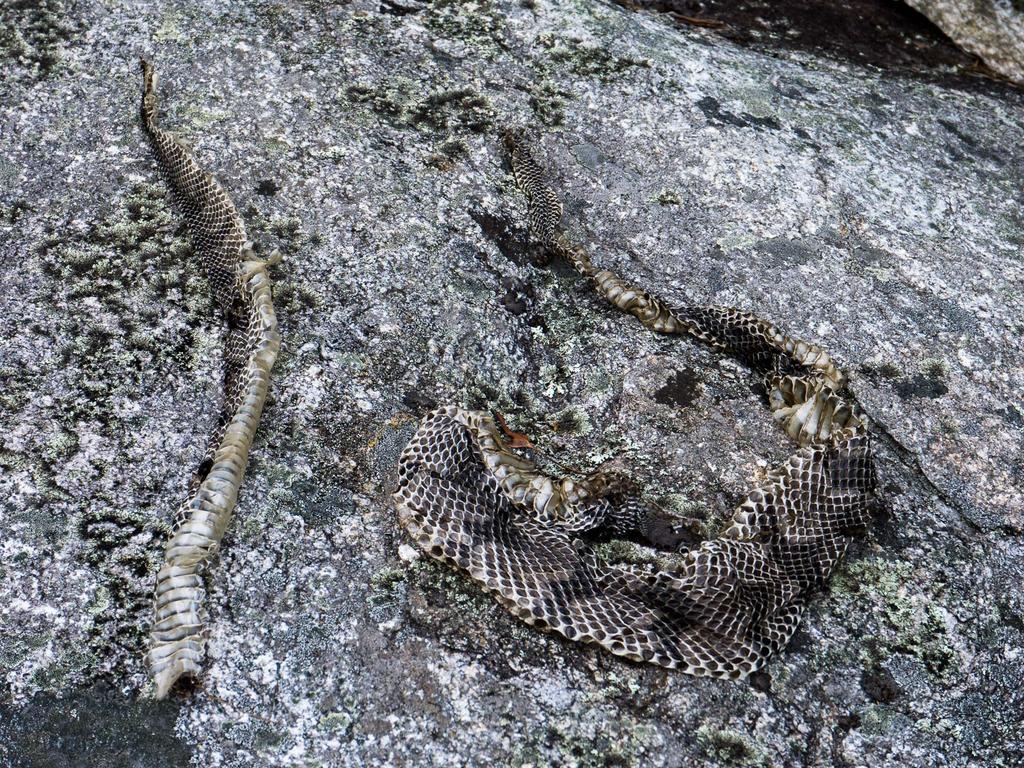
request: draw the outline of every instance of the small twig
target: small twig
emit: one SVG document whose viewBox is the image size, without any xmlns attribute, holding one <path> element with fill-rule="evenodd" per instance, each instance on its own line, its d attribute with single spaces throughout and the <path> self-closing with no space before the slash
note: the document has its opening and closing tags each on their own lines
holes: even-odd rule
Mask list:
<svg viewBox="0 0 1024 768">
<path fill-rule="evenodd" d="M 964 68 L 966 72 L 973 75 L 977 75 L 999 82 L 1005 83 L 1020 88 L 1019 84 L 1011 78 L 992 68 L 979 56 L 973 54 L 974 60 Z"/>
<path fill-rule="evenodd" d="M 534 445 L 525 434 L 511 430 L 503 416 L 500 412 L 494 411 L 496 421 L 500 429 L 509 440 L 509 447 L 514 448 L 520 448 L 533 449 Z"/>
<path fill-rule="evenodd" d="M 514 431 L 508 425 L 504 417 L 500 412 L 494 411 L 495 420 L 499 428 L 509 440 L 509 447 L 513 448 L 530 449 L 533 453 L 534 457 L 542 459 L 556 466 L 567 475 L 582 476 L 586 474 L 575 467 L 565 464 L 550 454 L 534 445 L 525 434 Z"/>
<path fill-rule="evenodd" d="M 727 26 L 726 22 L 714 19 L 710 19 L 688 16 L 675 11 L 665 10 L 666 15 L 670 16 L 675 21 L 695 26 L 715 29 L 719 29 Z M 651 10 L 655 10 L 637 3 L 632 0 L 619 0 L 619 4 L 631 11 Z"/>
<path fill-rule="evenodd" d="M 668 12 L 673 20 L 679 23 L 683 23 L 699 27 L 714 29 L 720 29 L 725 27 L 726 23 L 720 20 L 688 16 L 675 12 Z"/>
</svg>

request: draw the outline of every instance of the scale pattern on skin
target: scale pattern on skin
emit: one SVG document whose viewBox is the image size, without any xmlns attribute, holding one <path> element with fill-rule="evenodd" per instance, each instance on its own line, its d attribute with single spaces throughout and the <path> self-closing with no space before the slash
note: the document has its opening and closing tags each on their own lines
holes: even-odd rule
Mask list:
<svg viewBox="0 0 1024 768">
<path fill-rule="evenodd" d="M 502 432 L 488 415 L 449 405 L 428 415 L 402 454 L 394 499 L 401 523 L 424 551 L 466 573 L 491 592 L 513 613 L 533 625 L 555 631 L 572 640 L 596 643 L 615 654 L 700 675 L 740 678 L 758 669 L 791 638 L 810 597 L 822 588 L 854 537 L 869 525 L 875 478 L 868 433 L 863 419 L 843 396 L 844 377 L 823 349 L 788 335 L 751 313 L 727 307 L 674 308 L 609 271 L 594 267 L 586 250 L 570 241 L 561 228 L 562 207 L 521 133 L 509 131 L 503 136 L 517 183 L 527 200 L 530 239 L 541 251 L 541 261 L 563 257 L 610 302 L 654 331 L 689 335 L 734 356 L 764 376 L 771 412 L 801 448 L 746 497 L 721 535 L 689 551 L 673 553 L 671 570 L 601 562 L 594 541 L 608 536 L 641 538 L 660 550 L 681 550 L 673 523 L 613 479 L 597 474 L 582 481 L 548 476 L 506 444 Z"/>
<path fill-rule="evenodd" d="M 267 395 L 270 372 L 281 345 L 266 266 L 277 261 L 276 252 L 266 261 L 257 260 L 240 218 L 229 196 L 214 178 L 197 164 L 190 151 L 176 138 L 156 125 L 155 73 L 146 61 L 141 62 L 144 85 L 140 117 L 155 157 L 186 222 L 197 261 L 201 264 L 224 318 L 224 399 L 220 421 L 211 436 L 206 456 L 193 481 L 189 497 L 178 510 L 155 588 L 154 619 L 147 662 L 155 682 L 155 697 L 164 699 L 180 676 L 198 676 L 205 653 L 203 571 L 216 552 L 230 520 L 247 465 L 249 452 Z"/>
</svg>

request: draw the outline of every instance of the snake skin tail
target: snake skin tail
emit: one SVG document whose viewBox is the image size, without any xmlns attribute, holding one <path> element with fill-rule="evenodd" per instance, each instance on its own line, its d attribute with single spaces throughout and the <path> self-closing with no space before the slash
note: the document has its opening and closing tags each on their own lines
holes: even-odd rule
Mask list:
<svg viewBox="0 0 1024 768">
<path fill-rule="evenodd" d="M 145 129 L 149 131 L 154 124 L 156 104 L 155 90 L 156 84 L 156 75 L 150 63 L 145 58 L 140 58 L 139 62 L 143 75 L 143 96 L 141 104 L 140 116 Z"/>
<path fill-rule="evenodd" d="M 142 121 L 157 160 L 186 221 L 197 259 L 202 265 L 224 315 L 224 418 L 214 431 L 208 458 L 190 498 L 179 509 L 156 584 L 151 642 L 147 662 L 154 680 L 156 698 L 164 698 L 181 676 L 198 676 L 205 653 L 205 591 L 202 575 L 218 549 L 233 513 L 268 390 L 270 373 L 281 345 L 266 266 L 280 257 L 274 254 L 265 262 L 255 259 L 242 223 L 229 196 L 211 175 L 200 168 L 186 147 L 156 125 L 155 75 L 148 63 L 143 61 Z"/>
</svg>

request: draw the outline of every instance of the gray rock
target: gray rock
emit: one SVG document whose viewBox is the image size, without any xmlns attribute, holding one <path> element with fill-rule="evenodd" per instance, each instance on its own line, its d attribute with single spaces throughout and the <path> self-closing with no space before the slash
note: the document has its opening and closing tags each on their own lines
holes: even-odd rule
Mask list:
<svg viewBox="0 0 1024 768">
<path fill-rule="evenodd" d="M 978 56 L 992 69 L 1024 86 L 1024 4 L 1019 0 L 905 0 L 908 4 L 925 15 L 958 44 L 968 51 Z"/>
<path fill-rule="evenodd" d="M 6 48 L 0 103 L 0 749 L 0 765 L 252 765 L 732 765 L 1013 766 L 1024 760 L 1024 596 L 1024 466 L 1021 170 L 1024 166 L 1024 96 L 1008 88 L 896 77 L 803 53 L 773 57 L 602 4 L 401 2 L 131 4 L 49 2 L 5 7 L 16 42 Z M 540 151 L 566 198 L 566 220 L 596 259 L 674 301 L 738 304 L 828 348 L 845 366 L 876 430 L 882 498 L 888 509 L 813 606 L 789 648 L 752 682 L 722 683 L 632 664 L 522 626 L 462 576 L 413 555 L 389 505 L 394 460 L 421 415 L 436 402 L 496 409 L 560 463 L 584 471 L 618 459 L 651 497 L 713 533 L 761 469 L 792 450 L 761 404 L 746 370 L 684 340 L 658 338 L 604 305 L 563 266 L 538 270 L 528 260 L 521 214 L 494 134 L 505 121 L 541 125 Z M 284 346 L 234 522 L 209 580 L 210 638 L 205 678 L 164 706 L 140 698 L 149 597 L 165 534 L 217 412 L 218 320 L 137 125 L 138 55 L 149 55 L 160 73 L 164 124 L 180 131 L 231 192 L 261 250 L 281 247 L 286 261 L 273 272 Z M 612 544 L 608 555 L 643 558 L 650 552 Z"/>
</svg>

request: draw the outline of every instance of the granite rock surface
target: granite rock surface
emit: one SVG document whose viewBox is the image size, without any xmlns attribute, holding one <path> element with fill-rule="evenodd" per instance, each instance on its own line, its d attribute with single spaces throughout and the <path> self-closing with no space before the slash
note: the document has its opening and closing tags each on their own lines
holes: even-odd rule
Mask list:
<svg viewBox="0 0 1024 768">
<path fill-rule="evenodd" d="M 0 765 L 7 766 L 544 766 L 1014 766 L 1024 761 L 1024 543 L 1024 295 L 1024 94 L 1001 84 L 869 68 L 805 52 L 764 54 L 662 19 L 595 2 L 166 2 L 49 0 L 4 5 L 0 116 Z M 789 648 L 751 681 L 721 683 L 634 664 L 523 626 L 460 575 L 417 556 L 399 529 L 388 497 L 397 456 L 425 411 L 442 402 L 496 410 L 535 443 L 543 461 L 586 472 L 613 460 L 625 464 L 648 496 L 712 536 L 759 474 L 793 450 L 767 414 L 749 372 L 705 348 L 650 333 L 598 300 L 566 267 L 534 267 L 497 133 L 508 122 L 534 126 L 539 152 L 565 197 L 567 226 L 606 265 L 676 302 L 739 305 L 825 347 L 842 363 L 873 426 L 884 511 L 809 611 Z M 152 586 L 171 516 L 185 493 L 217 411 L 220 323 L 137 123 L 140 54 L 158 68 L 163 124 L 179 132 L 231 193 L 261 251 L 280 247 L 285 262 L 273 271 L 283 347 L 236 515 L 209 580 L 209 658 L 200 684 L 160 704 L 146 699 L 145 647 Z M 609 557 L 650 558 L 640 547 L 610 545 Z"/>
</svg>

